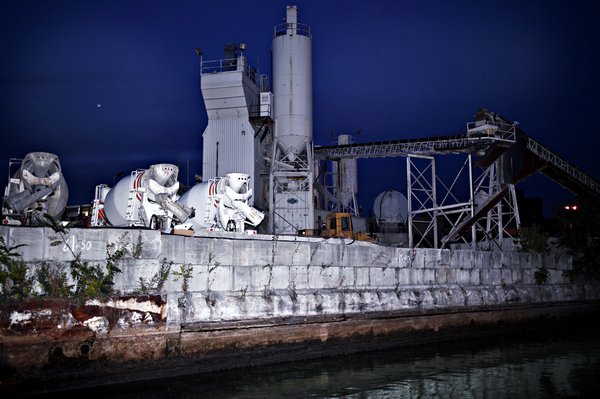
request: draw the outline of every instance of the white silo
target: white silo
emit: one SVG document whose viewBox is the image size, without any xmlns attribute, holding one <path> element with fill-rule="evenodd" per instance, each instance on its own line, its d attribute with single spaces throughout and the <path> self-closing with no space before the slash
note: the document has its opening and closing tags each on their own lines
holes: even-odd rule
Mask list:
<svg viewBox="0 0 600 399">
<path fill-rule="evenodd" d="M 343 159 L 339 161 L 339 196 L 345 208 L 350 210 L 353 215 L 358 216 L 358 210 L 356 204 L 356 197 L 358 193 L 358 183 L 357 158 L 350 158 L 348 159 Z M 338 138 L 338 145 L 346 145 L 353 144 L 352 136 L 348 135 L 340 135 Z"/>
<path fill-rule="evenodd" d="M 275 27 L 272 45 L 272 68 L 275 130 L 269 184 L 269 232 L 280 234 L 294 234 L 303 229 L 314 227 L 313 171 L 312 154 L 313 113 L 312 108 L 312 35 L 309 27 L 298 22 L 297 6 L 288 6 L 286 10 L 286 22 Z"/>
<path fill-rule="evenodd" d="M 312 142 L 313 127 L 312 74 L 312 36 L 310 28 L 306 25 L 298 23 L 297 6 L 287 6 L 286 23 L 275 27 L 272 45 L 272 69 L 274 104 L 274 117 L 276 128 L 276 136 L 280 150 L 286 155 L 288 160 L 292 161 L 303 152 L 307 144 Z"/>
</svg>

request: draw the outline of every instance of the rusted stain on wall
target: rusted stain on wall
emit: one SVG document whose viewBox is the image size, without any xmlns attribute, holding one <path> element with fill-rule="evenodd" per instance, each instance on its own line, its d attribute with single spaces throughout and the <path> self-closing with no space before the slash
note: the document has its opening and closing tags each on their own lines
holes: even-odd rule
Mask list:
<svg viewBox="0 0 600 399">
<path fill-rule="evenodd" d="M 47 301 L 32 301 L 10 304 L 4 307 L 0 313 L 0 366 L 3 370 L 0 386 L 6 384 L 8 375 L 14 376 L 8 380 L 16 381 L 42 375 L 47 379 L 69 370 L 66 375 L 78 374 L 72 369 L 82 367 L 87 363 L 100 360 L 119 361 L 118 357 L 114 358 L 101 342 L 101 338 L 111 335 L 128 337 L 127 341 L 143 332 L 155 332 L 164 331 L 165 327 L 164 308 L 166 304 L 160 296 L 135 297 L 136 305 L 145 304 L 158 312 L 139 311 L 140 306 L 133 306 L 137 309 L 128 309 L 122 305 L 132 300 L 128 297 L 105 302 L 91 301 L 89 305 L 78 307 L 65 300 Z M 144 339 L 140 339 L 141 345 L 139 357 L 147 356 Z"/>
<path fill-rule="evenodd" d="M 136 377 L 127 372 L 144 370 L 151 373 L 155 378 L 241 367 L 403 346 L 519 331 L 525 328 L 542 327 L 549 321 L 563 321 L 574 315 L 597 313 L 600 306 L 598 302 L 573 301 L 569 303 L 532 305 L 508 304 L 500 306 L 393 311 L 342 315 L 324 315 L 309 317 L 280 317 L 258 320 L 244 320 L 201 323 L 184 325 L 176 332 L 167 332 L 164 322 L 151 324 L 142 322 L 124 327 L 119 322 L 125 314 L 131 316 L 135 311 L 94 306 L 78 309 L 73 316 L 71 309 L 55 308 L 51 317 L 46 309 L 36 310 L 29 322 L 9 325 L 3 318 L 0 346 L 1 385 L 14 384 L 21 388 L 26 386 L 18 382 L 29 381 L 27 388 L 40 393 L 47 387 L 39 385 L 36 391 L 35 382 L 40 379 L 50 380 L 60 378 L 63 387 L 77 387 L 126 381 Z M 35 320 L 41 321 L 39 326 L 49 326 L 47 318 L 64 319 L 64 314 L 70 314 L 76 322 L 69 328 L 46 328 L 43 332 L 35 327 Z M 105 318 L 108 311 L 111 327 L 107 333 L 101 333 L 85 326 L 83 320 L 89 321 L 100 315 Z M 113 312 L 122 316 L 112 317 Z"/>
</svg>

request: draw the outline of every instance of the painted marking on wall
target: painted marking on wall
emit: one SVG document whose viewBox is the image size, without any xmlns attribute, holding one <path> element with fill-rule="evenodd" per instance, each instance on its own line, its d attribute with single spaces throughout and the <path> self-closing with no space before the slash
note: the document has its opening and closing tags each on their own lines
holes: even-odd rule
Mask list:
<svg viewBox="0 0 600 399">
<path fill-rule="evenodd" d="M 69 250 L 69 245 L 73 251 L 84 251 L 82 250 L 88 251 L 90 250 L 92 246 L 92 242 L 91 241 L 81 240 L 82 241 L 76 240 L 76 236 L 71 236 L 66 239 L 65 245 L 64 243 L 63 248 L 63 252 L 65 252 Z"/>
</svg>

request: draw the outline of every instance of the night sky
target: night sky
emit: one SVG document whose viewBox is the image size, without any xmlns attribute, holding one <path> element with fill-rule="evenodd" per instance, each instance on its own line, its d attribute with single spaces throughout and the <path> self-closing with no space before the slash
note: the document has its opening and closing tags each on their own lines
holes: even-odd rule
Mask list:
<svg viewBox="0 0 600 399">
<path fill-rule="evenodd" d="M 314 144 L 329 145 L 331 134 L 353 134 L 360 128 L 359 142 L 394 140 L 457 133 L 483 106 L 511 121 L 519 121 L 521 129 L 599 181 L 597 148 L 600 137 L 600 27 L 600 2 L 594 1 L 262 1 L 51 1 L 5 0 L 0 3 L 0 133 L 0 187 L 6 187 L 9 158 L 22 158 L 32 150 L 58 154 L 70 191 L 69 205 L 92 202 L 96 184 L 112 184 L 114 176 L 153 164 L 182 162 L 181 181 L 186 183 L 186 164 L 190 161 L 190 182 L 202 169 L 202 133 L 208 122 L 200 90 L 198 46 L 203 50 L 205 60 L 222 59 L 224 44 L 246 42 L 245 57 L 263 73 L 270 74 L 270 50 L 273 26 L 282 23 L 287 5 L 298 5 L 299 21 L 312 27 L 313 35 Z M 368 211 L 379 193 L 390 188 L 406 193 L 405 158 L 359 160 L 359 203 Z M 574 195 L 541 175 L 520 184 L 527 197 L 544 197 L 545 210 Z"/>
</svg>

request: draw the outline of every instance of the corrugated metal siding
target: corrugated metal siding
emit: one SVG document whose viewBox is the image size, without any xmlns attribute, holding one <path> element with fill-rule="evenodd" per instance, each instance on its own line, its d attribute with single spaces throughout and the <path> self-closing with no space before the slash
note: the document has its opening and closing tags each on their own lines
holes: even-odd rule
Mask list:
<svg viewBox="0 0 600 399">
<path fill-rule="evenodd" d="M 239 118 L 232 118 L 228 119 L 209 120 L 208 134 L 204 136 L 204 145 L 203 153 L 204 165 L 203 176 L 204 180 L 216 177 L 221 177 L 228 173 L 235 172 L 246 173 L 250 175 L 254 174 L 254 158 L 253 139 L 254 133 L 249 123 Z M 219 176 L 216 176 L 217 170 L 217 141 L 218 143 L 218 172 Z"/>
<path fill-rule="evenodd" d="M 202 175 L 204 181 L 217 177 L 222 177 L 231 172 L 245 173 L 251 176 L 251 185 L 254 191 L 254 198 L 258 195 L 262 196 L 263 186 L 262 180 L 256 172 L 256 159 L 257 151 L 254 136 L 255 132 L 249 120 L 249 106 L 259 104 L 259 91 L 255 84 L 244 75 L 240 74 L 224 73 L 223 74 L 203 75 L 202 82 L 202 92 L 209 119 L 209 123 L 203 135 L 203 170 Z M 217 147 L 218 149 L 218 169 L 217 166 Z M 251 203 L 255 202 L 251 199 Z"/>
</svg>

